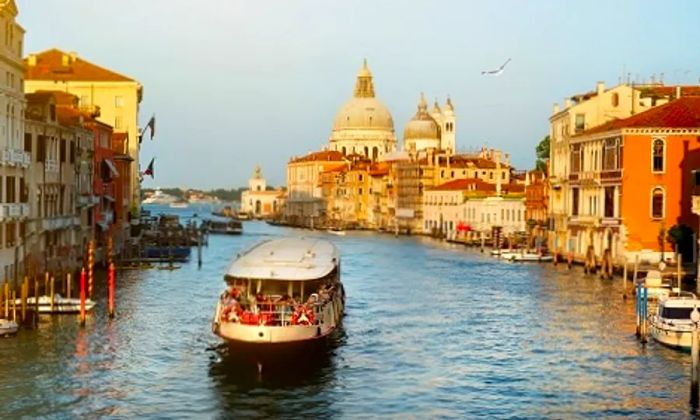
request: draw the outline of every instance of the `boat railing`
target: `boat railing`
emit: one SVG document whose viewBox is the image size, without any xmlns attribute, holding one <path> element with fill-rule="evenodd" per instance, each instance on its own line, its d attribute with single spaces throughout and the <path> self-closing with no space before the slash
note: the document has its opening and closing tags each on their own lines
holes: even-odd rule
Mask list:
<svg viewBox="0 0 700 420">
<path fill-rule="evenodd" d="M 322 317 L 323 311 L 330 301 L 322 301 L 314 303 L 300 304 L 295 304 L 288 301 L 282 302 L 255 302 L 250 305 L 239 305 L 239 309 L 232 315 L 230 315 L 228 320 L 224 319 L 225 305 L 221 305 L 217 319 L 223 322 L 232 322 L 247 325 L 286 326 L 293 325 L 293 320 L 296 312 L 304 310 L 311 309 L 313 313 L 313 325 L 316 325 L 322 321 Z"/>
</svg>

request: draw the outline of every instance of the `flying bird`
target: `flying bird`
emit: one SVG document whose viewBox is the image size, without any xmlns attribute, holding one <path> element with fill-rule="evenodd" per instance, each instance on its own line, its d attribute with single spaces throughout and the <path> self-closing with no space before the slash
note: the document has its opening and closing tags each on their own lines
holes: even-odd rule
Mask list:
<svg viewBox="0 0 700 420">
<path fill-rule="evenodd" d="M 481 72 L 482 75 L 497 76 L 501 75 L 503 72 L 506 66 L 511 60 L 510 57 L 504 64 L 497 69 L 496 70 L 484 71 Z"/>
</svg>

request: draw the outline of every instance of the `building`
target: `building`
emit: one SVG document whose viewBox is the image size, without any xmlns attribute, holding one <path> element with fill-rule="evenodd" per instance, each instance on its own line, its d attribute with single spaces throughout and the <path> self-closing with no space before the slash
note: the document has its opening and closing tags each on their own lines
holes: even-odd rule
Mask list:
<svg viewBox="0 0 700 420">
<path fill-rule="evenodd" d="M 426 100 L 421 92 L 416 113 L 406 125 L 404 131 L 404 150 L 414 155 L 424 150 L 444 151 L 449 155 L 454 153 L 456 144 L 455 128 L 455 116 L 453 107 L 450 99 L 448 99 L 443 113 L 436 100 L 432 112 L 428 113 Z"/>
<path fill-rule="evenodd" d="M 4 280 L 18 281 L 25 272 L 24 258 L 26 254 L 26 226 L 29 213 L 27 177 L 31 161 L 29 153 L 25 151 L 24 132 L 24 95 L 23 91 L 24 71 L 22 62 L 24 30 L 17 22 L 18 8 L 13 0 L 0 2 L 0 20 L 4 29 L 0 38 L 4 46 L 0 50 L 0 74 L 3 74 L 2 93 L 0 100 L 0 157 L 0 267 Z"/>
<path fill-rule="evenodd" d="M 384 154 L 396 149 L 396 139 L 393 120 L 391 114 L 386 106 L 375 97 L 373 78 L 365 60 L 362 68 L 358 74 L 352 98 L 342 106 L 336 115 L 331 134 L 329 138 L 330 150 L 339 152 L 343 155 L 358 154 L 375 161 Z"/>
<path fill-rule="evenodd" d="M 547 181 L 546 174 L 538 170 L 525 172 L 525 183 L 526 209 L 525 218 L 528 223 L 543 226 L 547 226 L 548 220 L 548 205 L 549 187 Z"/>
<path fill-rule="evenodd" d="M 30 275 L 48 270 L 63 272 L 80 267 L 88 243 L 94 236 L 94 208 L 90 200 L 80 201 L 77 197 L 91 197 L 93 188 L 94 132 L 84 123 L 91 118 L 79 109 L 77 97 L 60 91 L 39 91 L 26 95 L 25 148 L 31 155 L 32 164 L 28 169 L 26 179 L 20 183 L 19 194 L 22 201 L 28 203 L 29 217 L 25 227 L 20 226 L 20 235 L 25 239 L 26 273 Z"/>
<path fill-rule="evenodd" d="M 622 84 L 606 90 L 604 82 L 598 82 L 595 91 L 574 95 L 566 99 L 562 110 L 558 104 L 554 105 L 552 115 L 549 119 L 550 123 L 549 203 L 549 212 L 551 232 L 550 239 L 550 247 L 565 250 L 572 245 L 567 242 L 567 222 L 571 207 L 569 184 L 572 162 L 570 158 L 572 147 L 582 147 L 570 144 L 571 137 L 611 121 L 626 118 L 666 103 L 678 97 L 697 95 L 700 88 L 696 86 L 666 86 L 656 83 L 636 85 Z M 591 155 L 594 150 L 583 150 L 582 153 L 590 158 L 598 158 Z"/>
<path fill-rule="evenodd" d="M 684 224 L 691 227 L 697 232 L 698 220 L 692 213 L 692 197 L 694 186 L 694 170 L 700 166 L 700 145 L 697 140 L 700 133 L 700 97 L 679 95 L 677 99 L 630 117 L 609 122 L 571 137 L 569 196 L 570 209 L 567 222 L 567 238 L 576 256 L 583 256 L 591 246 L 598 258 L 608 249 L 614 258 L 627 257 L 642 254 L 647 258 L 659 258 L 662 253 L 671 251 L 664 233 L 674 225 Z"/>
<path fill-rule="evenodd" d="M 321 174 L 328 169 L 346 161 L 341 151 L 326 150 L 310 153 L 305 156 L 292 158 L 287 164 L 287 199 L 284 212 L 285 219 L 292 223 L 300 223 L 305 222 L 306 218 L 325 218 L 327 207 L 321 187 Z"/>
<path fill-rule="evenodd" d="M 113 132 L 126 134 L 126 147 L 133 163 L 129 168 L 129 194 L 124 196 L 128 201 L 127 205 L 132 212 L 136 212 L 140 204 L 139 163 L 139 105 L 142 99 L 143 89 L 138 81 L 85 60 L 72 52 L 64 52 L 57 49 L 52 49 L 35 54 L 30 54 L 24 62 L 26 69 L 25 92 L 30 93 L 42 90 L 62 90 L 78 97 L 81 109 L 89 111 L 99 107 L 100 113 L 97 120 L 113 127 Z"/>
<path fill-rule="evenodd" d="M 524 187 L 518 184 L 500 185 L 494 185 L 479 179 L 458 179 L 437 186 L 425 191 L 423 208 L 424 226 L 424 232 L 453 239 L 457 234 L 459 228 L 473 232 L 489 235 L 494 227 L 500 227 L 502 232 L 506 234 L 525 231 L 526 224 L 525 215 L 525 208 Z"/>
<path fill-rule="evenodd" d="M 284 199 L 284 191 L 277 189 L 268 190 L 265 178 L 262 175 L 261 166 L 257 166 L 253 176 L 249 180 L 249 186 L 248 190 L 243 191 L 241 197 L 241 212 L 246 213 L 255 218 L 267 218 L 276 215 L 281 210 Z"/>
</svg>

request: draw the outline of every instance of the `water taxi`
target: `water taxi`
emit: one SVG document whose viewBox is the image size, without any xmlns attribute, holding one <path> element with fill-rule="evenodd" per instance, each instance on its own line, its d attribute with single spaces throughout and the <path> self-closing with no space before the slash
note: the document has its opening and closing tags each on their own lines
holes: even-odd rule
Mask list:
<svg viewBox="0 0 700 420">
<path fill-rule="evenodd" d="M 691 319 L 691 313 L 695 307 L 700 308 L 700 300 L 693 293 L 685 292 L 671 294 L 660 298 L 655 313 L 650 319 L 650 331 L 653 338 L 658 342 L 664 345 L 685 350 L 690 350 L 691 346 L 691 338 L 694 327 L 694 323 Z"/>
<path fill-rule="evenodd" d="M 212 324 L 213 332 L 231 344 L 251 346 L 258 349 L 275 347 L 281 345 L 293 345 L 319 343 L 337 328 L 344 314 L 345 293 L 340 277 L 340 256 L 336 247 L 328 241 L 315 238 L 282 238 L 261 242 L 240 255 L 232 261 L 224 276 L 227 287 L 218 301 Z"/>
</svg>

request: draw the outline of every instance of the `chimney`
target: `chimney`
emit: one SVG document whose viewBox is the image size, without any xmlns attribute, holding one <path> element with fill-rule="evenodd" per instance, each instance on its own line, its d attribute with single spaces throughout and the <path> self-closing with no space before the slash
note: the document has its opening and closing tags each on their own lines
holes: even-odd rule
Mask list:
<svg viewBox="0 0 700 420">
<path fill-rule="evenodd" d="M 675 95 L 676 99 L 677 99 L 681 97 L 681 86 L 679 85 L 676 86 L 676 91 Z"/>
<path fill-rule="evenodd" d="M 597 95 L 602 95 L 603 92 L 604 94 L 605 88 L 605 83 L 602 81 L 598 81 L 596 85 L 596 91 Z"/>
<path fill-rule="evenodd" d="M 552 110 L 552 115 L 559 113 L 560 109 L 559 105 L 558 103 L 554 103 Z"/>
<path fill-rule="evenodd" d="M 510 158 L 509 153 L 506 153 L 505 156 L 504 162 L 506 166 L 510 166 Z"/>
<path fill-rule="evenodd" d="M 28 65 L 29 67 L 33 67 L 36 66 L 37 62 L 37 56 L 34 54 L 30 54 L 28 57 Z"/>
<path fill-rule="evenodd" d="M 69 66 L 70 62 L 70 58 L 67 54 L 63 54 L 62 57 L 62 66 L 65 67 Z"/>
<path fill-rule="evenodd" d="M 567 109 L 571 107 L 572 106 L 572 102 L 570 98 L 565 98 L 565 102 L 564 109 Z"/>
<path fill-rule="evenodd" d="M 73 51 L 72 51 L 69 53 L 70 59 L 71 64 L 75 62 L 77 59 L 77 52 Z"/>
</svg>

